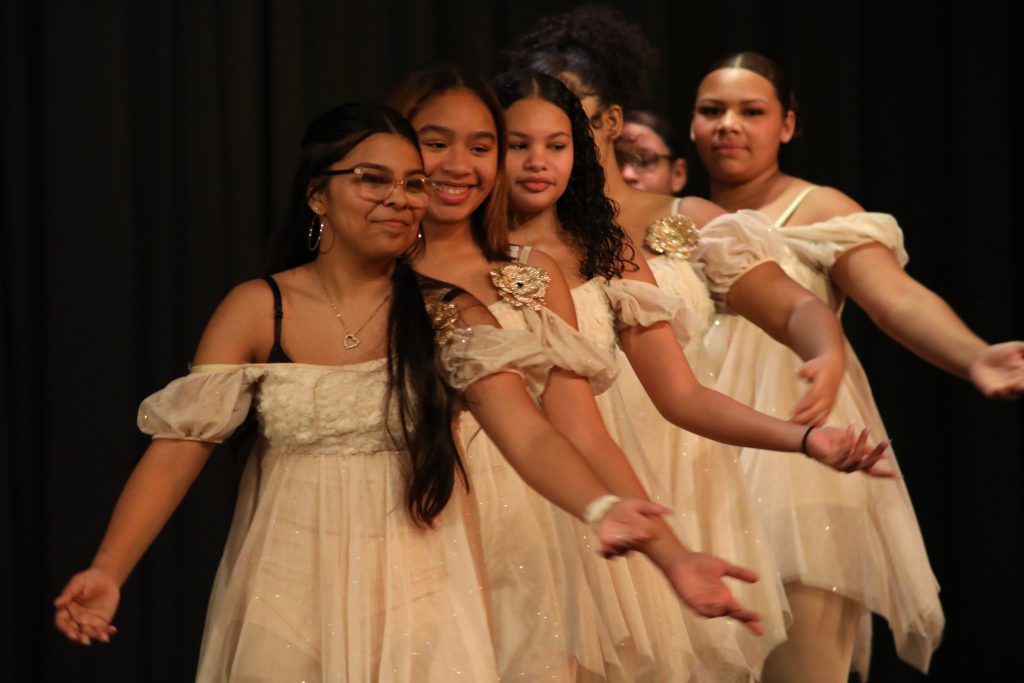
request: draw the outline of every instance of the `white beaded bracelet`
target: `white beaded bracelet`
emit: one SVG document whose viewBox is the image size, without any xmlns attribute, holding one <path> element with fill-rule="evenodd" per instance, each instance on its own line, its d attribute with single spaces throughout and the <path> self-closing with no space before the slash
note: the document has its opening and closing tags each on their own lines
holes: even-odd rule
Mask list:
<svg viewBox="0 0 1024 683">
<path fill-rule="evenodd" d="M 583 520 L 592 528 L 596 530 L 598 524 L 612 507 L 622 500 L 619 496 L 609 494 L 598 497 L 588 504 L 583 514 Z"/>
</svg>

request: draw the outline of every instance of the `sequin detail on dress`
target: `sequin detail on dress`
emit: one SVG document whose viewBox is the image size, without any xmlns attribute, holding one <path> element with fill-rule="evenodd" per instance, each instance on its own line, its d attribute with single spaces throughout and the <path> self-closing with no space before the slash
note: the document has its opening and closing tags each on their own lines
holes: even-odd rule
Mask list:
<svg viewBox="0 0 1024 683">
<path fill-rule="evenodd" d="M 515 262 L 506 264 L 491 271 L 490 275 L 492 282 L 498 291 L 499 297 L 514 308 L 518 309 L 525 306 L 535 311 L 539 311 L 544 307 L 547 288 L 550 283 L 550 275 L 543 269 L 522 263 Z"/>
<path fill-rule="evenodd" d="M 435 331 L 435 338 L 438 345 L 442 346 L 448 343 L 453 337 L 456 330 L 459 317 L 458 311 L 455 304 L 439 298 L 428 298 L 425 303 L 427 312 Z"/>
<path fill-rule="evenodd" d="M 698 246 L 700 241 L 700 230 L 692 219 L 684 215 L 674 214 L 660 218 L 647 227 L 645 234 L 645 245 L 654 253 L 667 255 L 676 258 L 689 258 Z"/>
</svg>

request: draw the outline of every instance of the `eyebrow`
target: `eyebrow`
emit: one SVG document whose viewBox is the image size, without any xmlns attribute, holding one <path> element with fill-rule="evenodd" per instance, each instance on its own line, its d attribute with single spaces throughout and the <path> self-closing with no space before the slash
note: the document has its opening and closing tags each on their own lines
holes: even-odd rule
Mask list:
<svg viewBox="0 0 1024 683">
<path fill-rule="evenodd" d="M 724 103 L 724 100 L 712 97 L 702 97 L 698 99 L 698 103 L 708 103 L 719 104 Z M 767 104 L 770 100 L 763 98 L 753 98 L 740 101 L 741 104 L 747 104 L 762 103 Z"/>
<path fill-rule="evenodd" d="M 474 140 L 481 139 L 496 142 L 497 140 L 496 136 L 492 133 L 484 131 L 473 133 L 468 137 Z"/>
<path fill-rule="evenodd" d="M 387 166 L 370 162 L 361 162 L 356 165 L 357 168 L 363 168 L 383 171 L 393 175 L 394 173 L 393 169 Z M 405 172 L 404 176 L 408 177 L 420 175 L 425 176 L 425 172 L 420 166 L 415 169 L 411 170 Z"/>
<path fill-rule="evenodd" d="M 571 137 L 570 134 L 564 131 L 560 131 L 547 136 L 544 138 L 549 140 L 557 137 Z M 517 131 L 511 130 L 509 132 L 509 136 L 516 136 L 528 138 L 532 137 L 529 134 Z"/>
<path fill-rule="evenodd" d="M 424 126 L 416 132 L 420 135 L 429 134 L 433 133 L 442 135 L 449 138 L 454 137 L 454 132 L 452 129 L 437 125 L 429 124 Z"/>
</svg>

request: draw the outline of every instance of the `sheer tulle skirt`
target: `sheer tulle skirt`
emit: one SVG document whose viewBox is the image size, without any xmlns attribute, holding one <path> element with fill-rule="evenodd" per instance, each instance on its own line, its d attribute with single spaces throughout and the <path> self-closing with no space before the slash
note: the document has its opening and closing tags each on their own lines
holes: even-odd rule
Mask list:
<svg viewBox="0 0 1024 683">
<path fill-rule="evenodd" d="M 833 471 L 799 454 L 743 450 L 741 464 L 768 540 L 777 558 L 781 579 L 836 592 L 859 602 L 888 620 L 900 658 L 925 671 L 942 635 L 944 618 L 938 597 L 939 586 L 932 572 L 905 482 Z M 785 418 L 806 389 L 796 378 L 802 360 L 744 320 L 725 315 L 705 338 L 713 357 L 721 358 L 718 385 L 719 390 L 761 411 Z M 847 345 L 847 372 L 828 422 L 839 427 L 852 423 L 869 427 L 874 440 L 887 438 L 864 371 Z M 870 657 L 870 614 L 864 614 L 854 655 L 854 667 L 865 675 Z M 886 466 L 899 469 L 893 455 Z"/>
<path fill-rule="evenodd" d="M 402 454 L 393 452 L 324 456 L 294 455 L 264 451 L 262 446 L 251 457 L 243 476 L 233 525 L 211 597 L 198 674 L 198 681 L 394 681 L 405 682 L 468 680 L 497 680 L 483 590 L 465 520 L 472 512 L 460 487 L 432 529 L 416 527 L 405 508 Z"/>
</svg>

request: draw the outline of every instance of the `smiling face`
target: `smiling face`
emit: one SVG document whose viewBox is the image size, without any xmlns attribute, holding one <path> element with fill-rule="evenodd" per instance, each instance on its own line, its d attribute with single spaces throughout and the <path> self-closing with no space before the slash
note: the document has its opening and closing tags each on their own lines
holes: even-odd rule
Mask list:
<svg viewBox="0 0 1024 683">
<path fill-rule="evenodd" d="M 773 84 L 760 75 L 743 68 L 724 68 L 713 71 L 705 77 L 699 88 L 691 128 L 691 137 L 704 164 L 713 179 L 732 184 L 745 182 L 777 167 L 779 147 L 792 139 L 795 128 L 795 116 L 793 112 L 784 112 Z"/>
<path fill-rule="evenodd" d="M 427 218 L 438 223 L 456 223 L 468 221 L 475 210 L 482 205 L 494 187 L 499 156 L 497 127 L 489 109 L 477 96 L 468 90 L 459 89 L 443 93 L 431 99 L 418 109 L 410 121 L 418 136 L 425 170 L 436 185 L 427 210 Z"/>
<path fill-rule="evenodd" d="M 405 252 L 414 242 L 426 204 L 415 200 L 411 203 L 404 187 L 396 186 L 382 200 L 368 199 L 367 189 L 362 185 L 365 179 L 354 173 L 330 176 L 309 196 L 309 205 L 323 223 L 322 250 L 337 248 L 359 255 L 368 261 L 393 259 Z M 343 158 L 331 165 L 330 170 L 363 169 L 377 180 L 388 177 L 399 180 L 422 177 L 424 170 L 418 151 L 408 139 L 397 134 L 377 133 L 358 144 Z"/>
<path fill-rule="evenodd" d="M 510 184 L 510 198 L 515 212 L 524 217 L 533 216 L 555 205 L 566 189 L 573 167 L 574 152 L 570 118 L 558 106 L 537 97 L 529 97 L 516 102 L 506 110 L 506 119 L 509 131 L 509 147 L 506 160 L 506 171 Z"/>
</svg>

